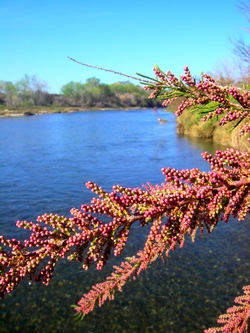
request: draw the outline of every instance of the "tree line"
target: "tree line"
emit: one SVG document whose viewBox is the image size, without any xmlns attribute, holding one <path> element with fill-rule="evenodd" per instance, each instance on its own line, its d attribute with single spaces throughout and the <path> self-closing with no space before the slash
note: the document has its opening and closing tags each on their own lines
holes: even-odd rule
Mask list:
<svg viewBox="0 0 250 333">
<path fill-rule="evenodd" d="M 134 84 L 129 81 L 117 82 L 110 84 L 101 83 L 97 77 L 88 78 L 85 83 L 71 81 L 61 87 L 60 94 L 52 94 L 47 91 L 48 84 L 44 81 L 37 78 L 35 75 L 31 76 L 25 74 L 23 78 L 15 83 L 8 81 L 0 81 L 0 105 L 13 108 L 18 107 L 48 106 L 90 108 L 111 108 L 120 107 L 124 108 L 129 107 L 150 107 L 159 106 L 161 103 L 148 99 L 149 93 L 140 86 Z"/>
</svg>

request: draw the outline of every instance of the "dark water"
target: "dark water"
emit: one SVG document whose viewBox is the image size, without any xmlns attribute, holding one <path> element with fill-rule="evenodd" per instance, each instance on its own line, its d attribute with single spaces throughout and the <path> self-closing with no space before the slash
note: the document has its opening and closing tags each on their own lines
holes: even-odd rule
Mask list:
<svg viewBox="0 0 250 333">
<path fill-rule="evenodd" d="M 0 233 L 8 237 L 25 238 L 25 232 L 15 228 L 15 220 L 33 220 L 44 211 L 67 215 L 71 207 L 78 207 L 83 203 L 89 202 L 92 194 L 83 185 L 89 180 L 96 182 L 109 191 L 114 183 L 136 188 L 149 181 L 154 184 L 164 182 L 160 169 L 167 166 L 182 168 L 198 167 L 203 170 L 208 170 L 208 166 L 199 155 L 204 150 L 211 152 L 224 147 L 216 147 L 205 141 L 177 136 L 175 132 L 175 116 L 169 112 L 160 115 L 169 121 L 161 126 L 152 110 L 138 111 L 105 111 L 9 118 L 0 118 Z M 158 260 L 149 270 L 141 274 L 137 281 L 132 281 L 125 286 L 123 293 L 117 293 L 116 299 L 91 313 L 83 321 L 75 320 L 72 304 L 76 304 L 83 293 L 86 293 L 93 284 L 103 281 L 120 259 L 112 259 L 102 272 L 95 271 L 94 267 L 87 272 L 83 271 L 80 264 L 64 262 L 59 263 L 49 288 L 39 284 L 29 286 L 26 280 L 11 294 L 0 301 L 0 332 L 48 333 L 71 332 L 95 333 L 104 332 L 202 332 L 205 328 L 215 325 L 217 316 L 233 304 L 234 297 L 240 293 L 242 286 L 248 284 L 250 247 L 249 220 L 243 222 L 231 221 L 227 224 L 220 224 L 213 234 L 203 238 L 197 237 L 195 243 L 187 242 L 183 249 L 179 249 L 172 253 L 165 264 Z M 122 257 L 135 253 L 143 244 L 148 232 L 135 225 L 134 232 Z"/>
</svg>

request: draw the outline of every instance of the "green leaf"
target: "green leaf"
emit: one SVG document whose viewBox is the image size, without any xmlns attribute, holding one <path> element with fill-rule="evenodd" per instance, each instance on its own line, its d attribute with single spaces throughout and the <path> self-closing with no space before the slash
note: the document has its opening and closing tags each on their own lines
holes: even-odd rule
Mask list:
<svg viewBox="0 0 250 333">
<path fill-rule="evenodd" d="M 238 124 L 236 124 L 231 128 L 227 131 L 230 132 L 234 130 L 242 121 L 244 119 L 240 119 L 237 123 Z"/>
<path fill-rule="evenodd" d="M 228 94 L 228 98 L 230 102 L 235 103 L 240 105 L 240 104 L 232 95 Z"/>
<path fill-rule="evenodd" d="M 141 74 L 137 72 L 136 71 L 136 75 L 140 76 L 147 79 L 154 81 L 159 83 L 160 81 L 155 79 L 142 74 Z"/>
<path fill-rule="evenodd" d="M 75 307 L 74 308 L 78 307 L 78 305 L 72 304 L 71 307 Z"/>
<path fill-rule="evenodd" d="M 190 110 L 190 112 L 193 112 L 200 111 L 197 113 L 201 114 L 208 113 L 213 111 L 220 106 L 219 102 L 216 102 L 212 101 L 206 104 L 193 107 Z"/>
<path fill-rule="evenodd" d="M 79 312 L 75 314 L 76 319 L 78 319 L 83 320 L 85 316 L 82 312 Z M 71 307 L 76 308 L 77 306 L 78 305 L 72 304 Z"/>
<path fill-rule="evenodd" d="M 122 275 L 120 274 L 114 273 L 116 277 L 120 278 Z"/>
</svg>

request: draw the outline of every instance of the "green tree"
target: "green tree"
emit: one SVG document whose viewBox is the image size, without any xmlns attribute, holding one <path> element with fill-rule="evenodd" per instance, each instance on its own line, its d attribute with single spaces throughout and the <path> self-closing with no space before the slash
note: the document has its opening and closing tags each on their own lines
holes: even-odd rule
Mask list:
<svg viewBox="0 0 250 333">
<path fill-rule="evenodd" d="M 97 87 L 100 83 L 100 79 L 99 79 L 95 77 L 91 77 L 93 78 L 88 78 L 86 81 L 86 87 L 93 88 Z"/>
<path fill-rule="evenodd" d="M 27 74 L 25 74 L 23 78 L 16 83 L 16 84 L 18 88 L 18 95 L 21 100 L 23 105 L 30 105 L 28 104 L 35 105 L 33 104 L 38 105 L 47 89 L 47 83 L 44 81 L 39 80 L 35 75 L 31 76 Z"/>
<path fill-rule="evenodd" d="M 5 96 L 6 105 L 9 106 L 15 106 L 17 102 L 18 92 L 19 90 L 17 85 L 9 81 L 0 81 L 0 92 L 4 94 Z"/>
<path fill-rule="evenodd" d="M 85 89 L 85 85 L 79 82 L 74 82 L 72 81 L 62 86 L 61 91 L 61 92 L 64 96 L 69 98 L 70 102 L 70 104 L 75 106 L 78 105 L 78 104 Z"/>
</svg>

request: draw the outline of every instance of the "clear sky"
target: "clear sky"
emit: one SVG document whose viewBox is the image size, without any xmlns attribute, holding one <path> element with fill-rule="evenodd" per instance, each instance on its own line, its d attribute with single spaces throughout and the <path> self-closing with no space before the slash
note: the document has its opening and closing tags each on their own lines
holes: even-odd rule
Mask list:
<svg viewBox="0 0 250 333">
<path fill-rule="evenodd" d="M 236 0 L 173 0 L 127 0 L 123 1 L 115 0 L 45 0 L 41 1 L 33 0 L 0 0 L 0 38 L 1 42 L 0 63 L 0 80 L 16 82 L 26 74 L 34 75 L 48 83 L 49 92 L 58 93 L 62 85 L 72 81 L 84 83 L 87 78 L 96 77 L 104 83 L 111 83 L 127 79 L 113 74 L 92 69 L 81 66 L 66 58 L 70 56 L 80 61 L 91 64 L 113 69 L 133 75 L 137 72 L 152 76 L 152 67 L 157 63 L 164 71 L 171 70 L 175 75 L 180 75 L 184 66 L 188 65 L 193 75 L 198 75 L 202 72 L 211 72 L 218 62 L 228 61 L 232 55 L 232 45 L 229 40 L 230 37 L 236 38 L 244 34 L 243 28 L 248 26 L 246 19 L 236 6 L 240 2 Z"/>
</svg>

